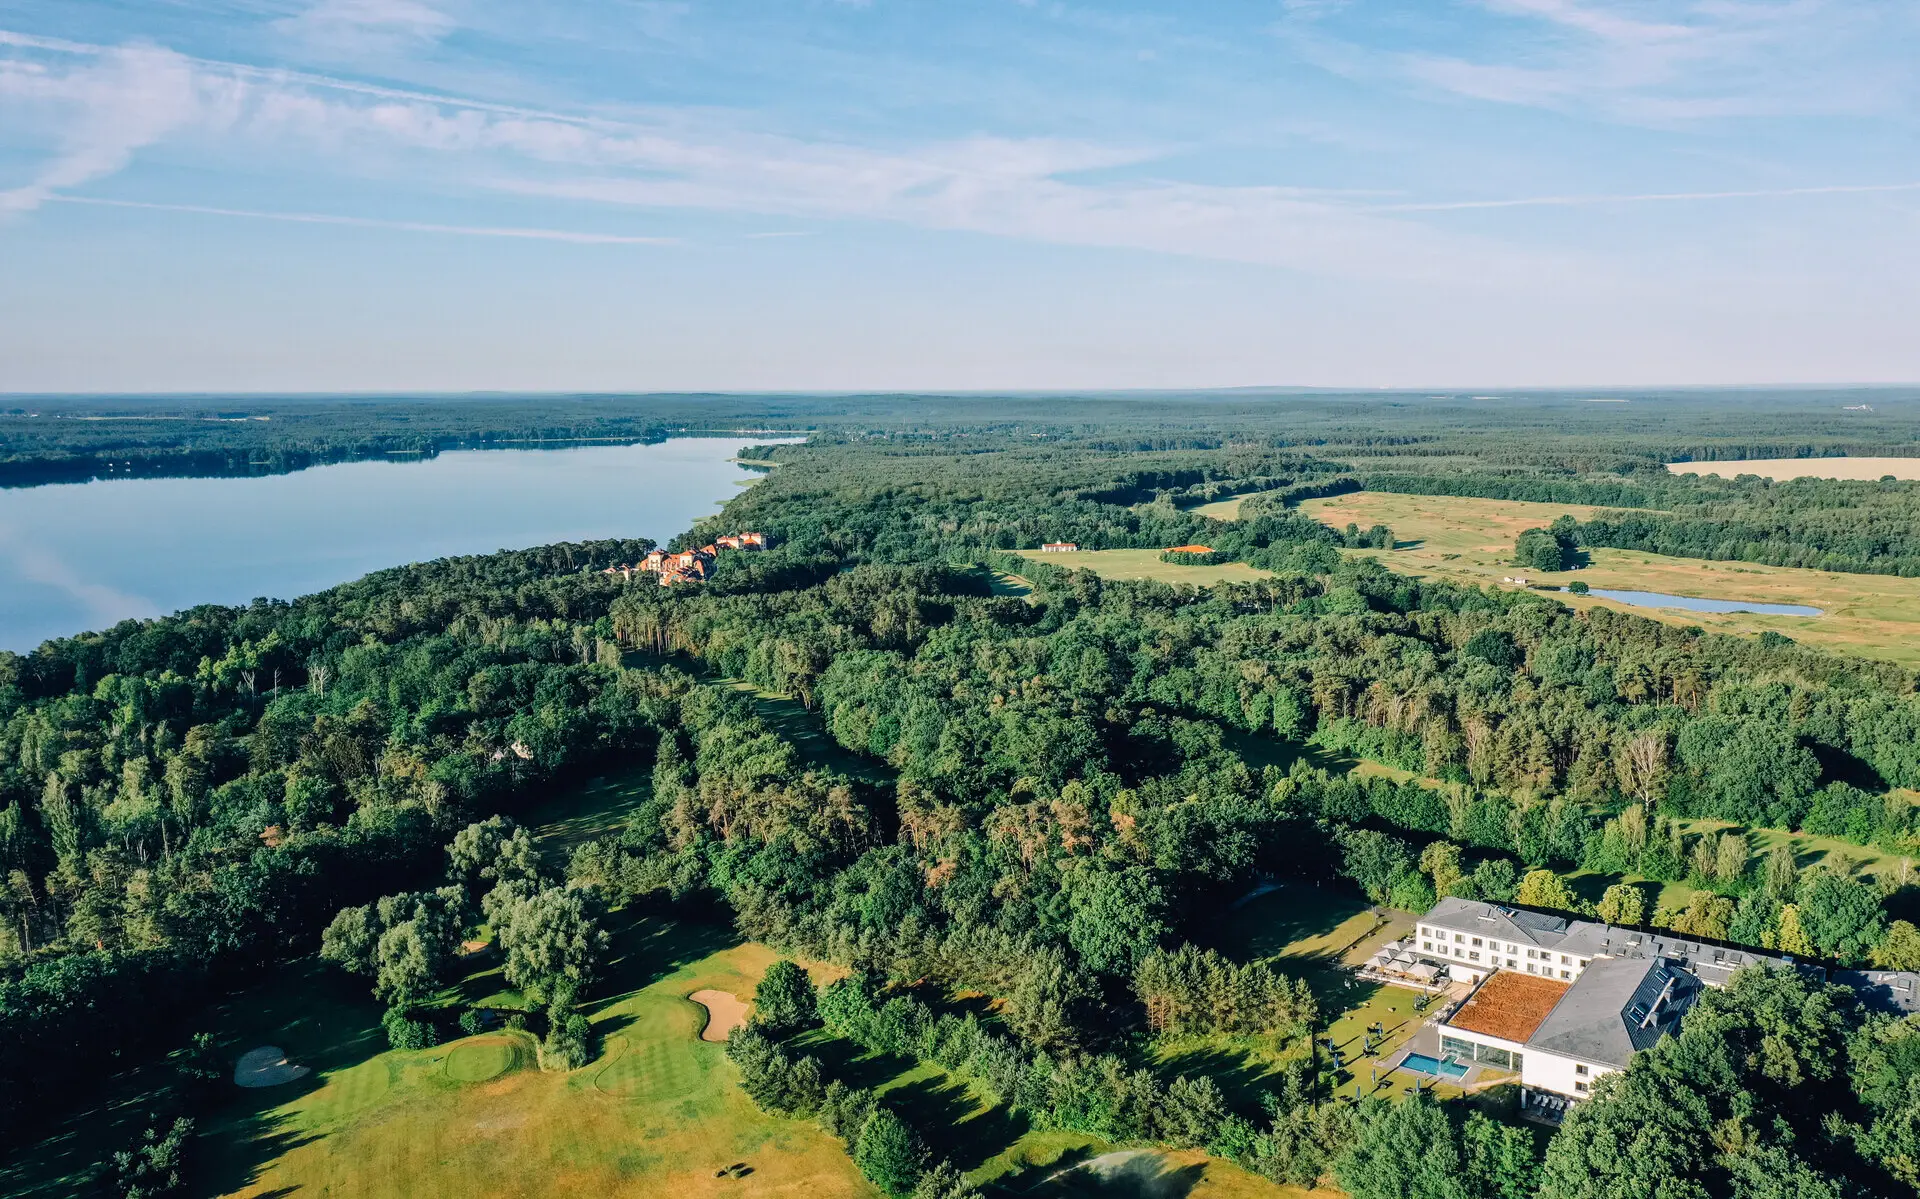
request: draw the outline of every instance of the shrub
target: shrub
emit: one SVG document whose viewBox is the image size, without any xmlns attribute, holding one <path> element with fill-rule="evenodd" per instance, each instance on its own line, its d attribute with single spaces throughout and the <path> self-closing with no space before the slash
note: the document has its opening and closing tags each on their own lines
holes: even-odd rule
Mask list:
<svg viewBox="0 0 1920 1199">
<path fill-rule="evenodd" d="M 418 1050 L 430 1047 L 438 1043 L 437 1031 L 430 1022 L 414 1018 L 406 1008 L 394 1007 L 388 1009 L 383 1018 L 391 1048 L 405 1050 Z"/>
</svg>

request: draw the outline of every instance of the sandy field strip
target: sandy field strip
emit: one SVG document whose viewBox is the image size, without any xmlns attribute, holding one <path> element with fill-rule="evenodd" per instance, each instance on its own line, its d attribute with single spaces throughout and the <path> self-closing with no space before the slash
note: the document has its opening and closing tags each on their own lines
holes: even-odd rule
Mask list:
<svg viewBox="0 0 1920 1199">
<path fill-rule="evenodd" d="M 1821 457 L 1815 458 L 1741 460 L 1667 463 L 1667 469 L 1678 476 L 1691 473 L 1732 478 L 1742 474 L 1751 474 L 1778 481 L 1809 477 L 1842 480 L 1877 480 L 1889 475 L 1902 480 L 1920 479 L 1920 457 Z"/>
</svg>

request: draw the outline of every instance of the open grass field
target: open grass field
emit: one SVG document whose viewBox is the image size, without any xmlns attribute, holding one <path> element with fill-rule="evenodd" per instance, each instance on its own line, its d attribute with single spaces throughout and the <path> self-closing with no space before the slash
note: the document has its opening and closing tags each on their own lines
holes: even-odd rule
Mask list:
<svg viewBox="0 0 1920 1199">
<path fill-rule="evenodd" d="M 1732 562 L 1714 562 L 1603 548 L 1589 551 L 1591 564 L 1575 572 L 1524 572 L 1530 580 L 1561 586 L 1578 579 L 1598 588 L 1653 591 L 1695 597 L 1809 605 L 1823 610 L 1819 617 L 1702 612 L 1636 607 L 1604 598 L 1558 593 L 1554 597 L 1577 608 L 1605 606 L 1672 623 L 1748 635 L 1771 630 L 1816 647 L 1920 666 L 1920 579 L 1840 573 Z M 1544 526 L 1562 513 L 1584 518 L 1593 508 L 1452 497 L 1411 496 L 1365 492 L 1302 503 L 1301 511 L 1331 525 L 1386 523 L 1394 530 L 1399 549 L 1345 551 L 1380 558 L 1393 569 L 1409 575 L 1475 585 L 1495 584 L 1517 570 L 1509 563 L 1514 537 L 1524 528 Z"/>
<path fill-rule="evenodd" d="M 1845 480 L 1878 480 L 1889 475 L 1902 480 L 1920 479 L 1920 457 L 1821 457 L 1813 458 L 1737 460 L 1703 462 L 1678 462 L 1666 464 L 1669 471 L 1677 475 L 1694 474 L 1734 478 L 1744 473 L 1775 480 L 1814 478 Z"/>
<path fill-rule="evenodd" d="M 1046 554 L 1044 560 L 1067 568 L 1091 570 L 1103 577 L 1120 580 L 1151 580 L 1172 584 L 1208 586 L 1221 582 L 1248 582 L 1271 576 L 1271 572 L 1261 570 L 1236 562 L 1211 566 L 1179 565 L 1160 562 L 1160 549 L 1117 549 Z M 1041 559 L 1041 550 L 1014 551 L 1025 558 Z"/>
</svg>

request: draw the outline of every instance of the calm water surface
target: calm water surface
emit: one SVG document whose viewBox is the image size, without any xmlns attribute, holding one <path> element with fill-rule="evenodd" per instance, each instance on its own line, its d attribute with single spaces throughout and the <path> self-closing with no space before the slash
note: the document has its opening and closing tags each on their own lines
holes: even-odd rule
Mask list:
<svg viewBox="0 0 1920 1199">
<path fill-rule="evenodd" d="M 1823 615 L 1821 608 L 1803 605 L 1708 599 L 1642 591 L 1593 588 L 1591 594 L 1616 600 L 1633 606 L 1670 608 L 1717 613 L 1739 612 L 1780 615 L 1813 616 Z"/>
<path fill-rule="evenodd" d="M 443 557 L 593 538 L 650 537 L 663 543 L 734 495 L 752 473 L 727 461 L 743 443 L 773 438 L 677 438 L 657 445 L 448 452 L 426 461 L 376 461 L 323 466 L 287 475 L 252 478 L 110 480 L 0 491 L 0 648 L 26 651 L 44 640 L 210 602 L 243 603 L 261 595 L 292 599 L 383 567 Z"/>
</svg>

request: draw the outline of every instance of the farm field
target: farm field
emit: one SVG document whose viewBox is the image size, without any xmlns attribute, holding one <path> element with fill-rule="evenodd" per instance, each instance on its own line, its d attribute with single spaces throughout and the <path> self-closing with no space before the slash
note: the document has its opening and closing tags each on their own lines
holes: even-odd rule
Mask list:
<svg viewBox="0 0 1920 1199">
<path fill-rule="evenodd" d="M 1604 598 L 1555 593 L 1555 598 L 1574 607 L 1608 606 L 1666 622 L 1749 636 L 1769 630 L 1829 650 L 1920 666 L 1920 579 L 1840 573 L 1732 562 L 1715 562 L 1601 548 L 1590 551 L 1591 565 L 1577 571 L 1552 573 L 1526 572 L 1529 579 L 1562 586 L 1577 579 L 1599 588 L 1654 591 L 1677 595 L 1811 605 L 1823 611 L 1819 617 L 1702 612 L 1636 607 Z M 1582 518 L 1599 509 L 1570 505 L 1364 492 L 1302 503 L 1299 510 L 1331 525 L 1384 523 L 1392 528 L 1402 549 L 1344 551 L 1379 558 L 1399 572 L 1475 585 L 1497 584 L 1516 570 L 1509 562 L 1515 535 L 1525 528 L 1543 526 L 1562 513 Z"/>
<path fill-rule="evenodd" d="M 1105 578 L 1121 580 L 1151 580 L 1172 584 L 1207 586 L 1222 582 L 1249 582 L 1271 576 L 1271 572 L 1259 570 L 1242 563 L 1235 562 L 1209 566 L 1171 564 L 1160 561 L 1160 549 L 1118 549 L 1047 554 L 1037 550 L 1013 551 L 1023 557 L 1046 561 L 1066 568 L 1091 570 Z"/>
<path fill-rule="evenodd" d="M 1745 473 L 1780 481 L 1800 478 L 1817 478 L 1843 480 L 1878 480 L 1888 475 L 1905 480 L 1920 479 L 1920 458 L 1912 457 L 1833 457 L 1674 462 L 1666 464 L 1668 470 L 1676 475 L 1695 474 L 1733 478 Z"/>
</svg>

